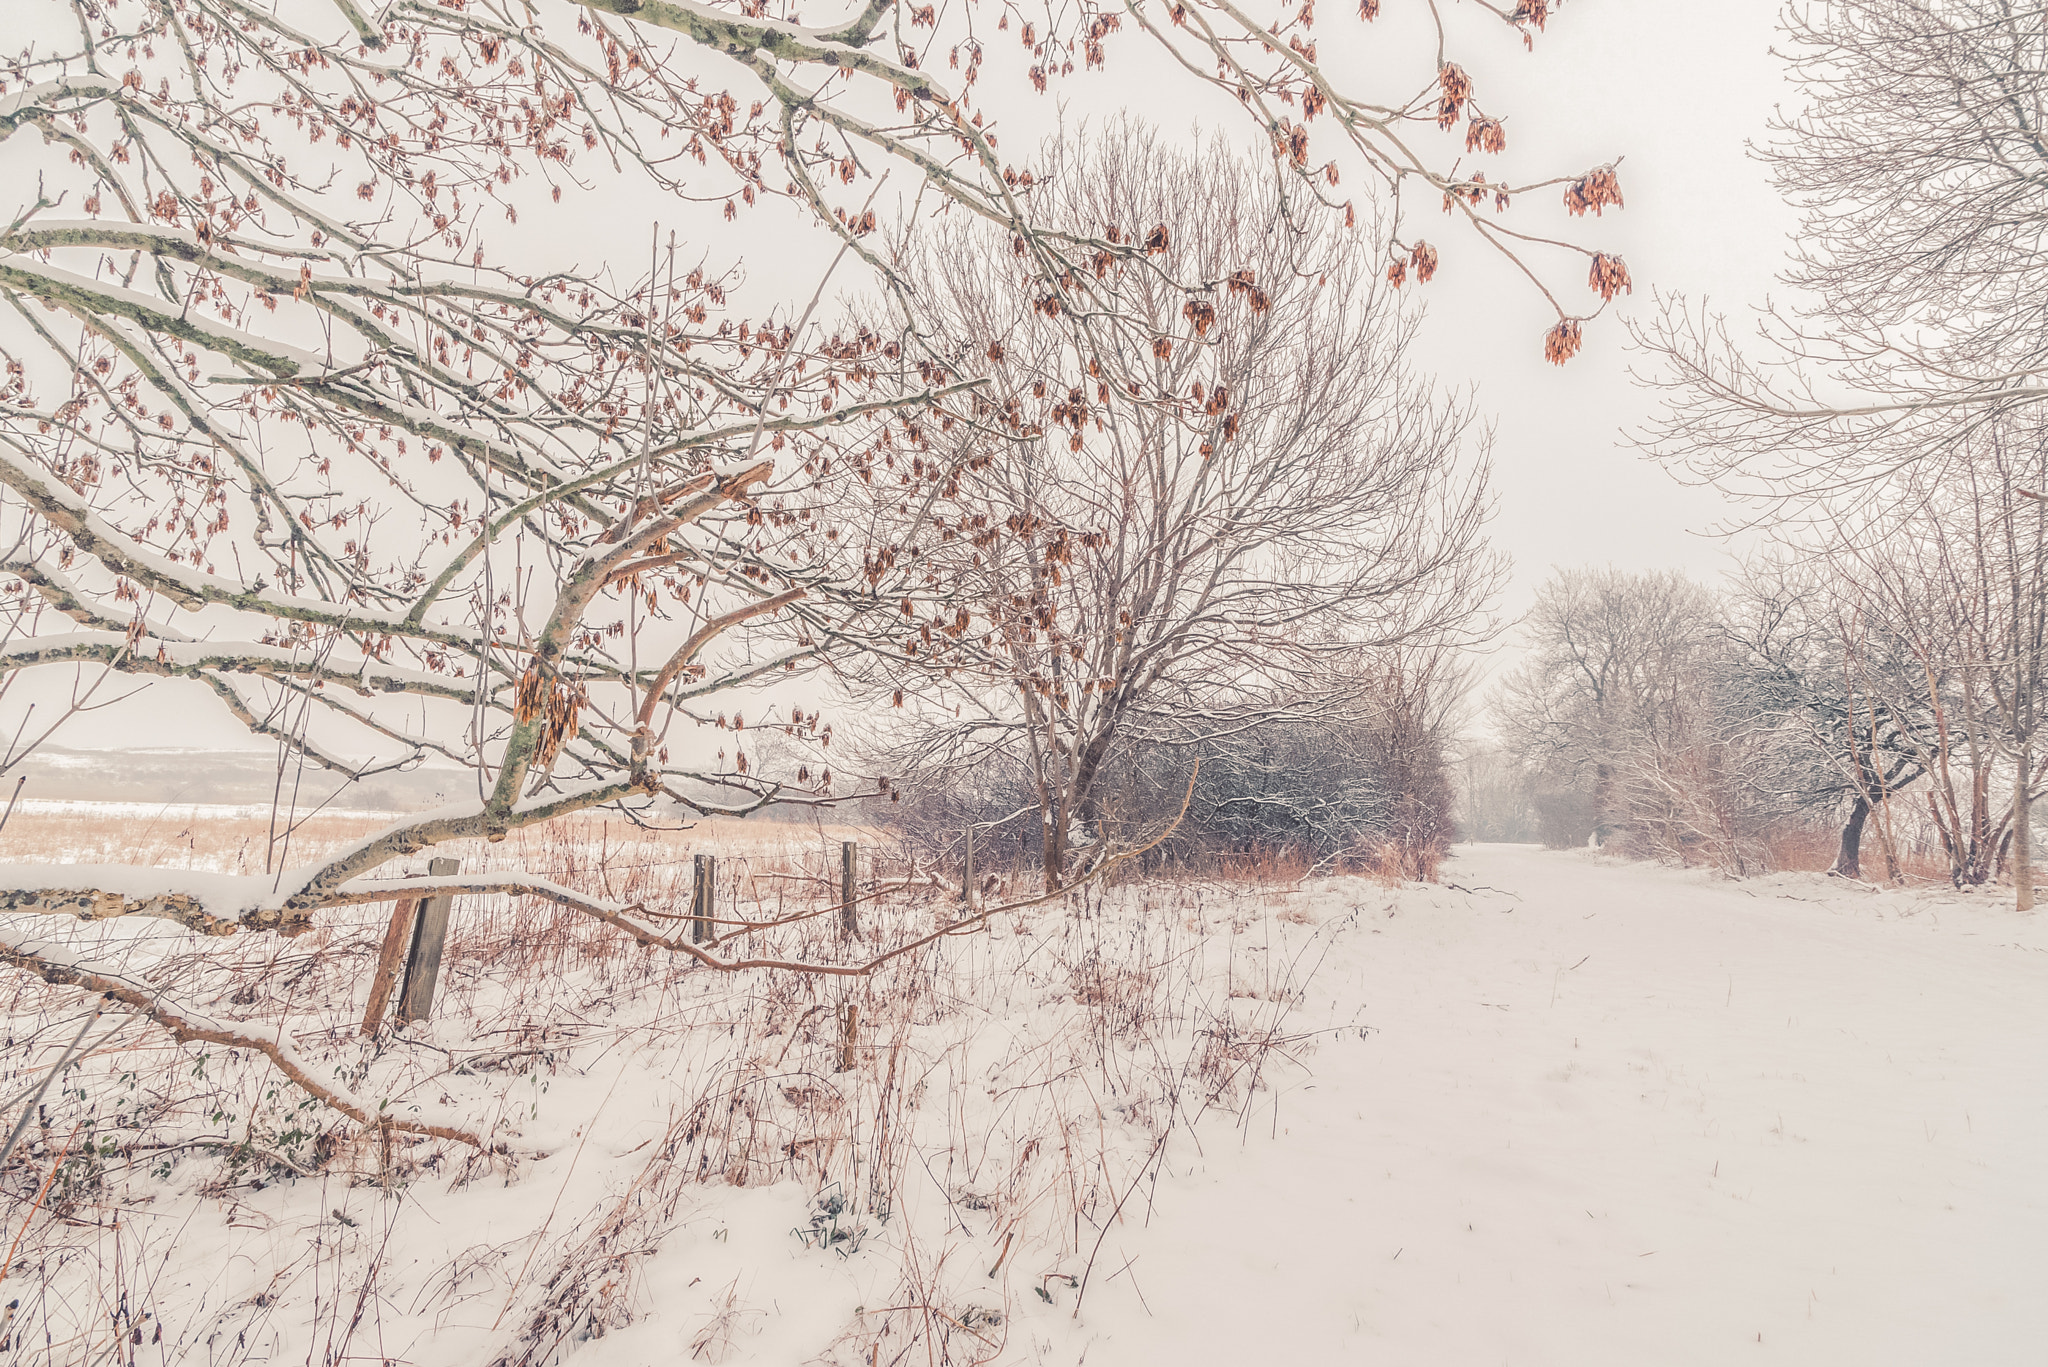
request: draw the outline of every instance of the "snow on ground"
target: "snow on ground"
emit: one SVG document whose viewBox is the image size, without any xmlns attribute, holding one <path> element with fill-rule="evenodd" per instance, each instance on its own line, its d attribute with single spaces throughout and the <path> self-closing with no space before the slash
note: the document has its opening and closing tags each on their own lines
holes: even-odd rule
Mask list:
<svg viewBox="0 0 2048 1367">
<path fill-rule="evenodd" d="M 1274 1361 L 1406 1364 L 1714 1364 L 1768 1359 L 1803 1364 L 2042 1363 L 2048 1350 L 2048 923 L 2014 914 L 2009 894 L 1880 893 L 1805 874 L 1739 883 L 1652 867 L 1497 845 L 1462 848 L 1443 876 L 1486 893 L 1409 892 L 1368 913 L 1325 962 L 1303 1015 L 1348 1016 L 1362 1000 L 1371 1036 L 1325 1047 L 1255 1120 L 1252 1137 L 1172 1159 L 1148 1229 L 1112 1234 L 1113 1266 L 1132 1258 L 1133 1288 L 1105 1293 L 1042 1360 L 1162 1364 Z"/>
<path fill-rule="evenodd" d="M 832 1072 L 831 1038 L 792 996 L 724 1059 L 662 1052 L 646 1022 L 694 1022 L 664 1038 L 703 1041 L 738 1011 L 709 998 L 702 973 L 633 988 L 655 999 L 643 1017 L 579 1009 L 589 1041 L 550 1076 L 486 1074 L 543 1158 L 459 1186 L 446 1168 L 414 1174 L 398 1194 L 339 1175 L 192 1194 L 189 1183 L 129 1208 L 130 1249 L 64 1265 L 127 1268 L 123 1293 L 149 1300 L 168 1337 L 137 1360 L 491 1362 L 578 1277 L 609 1332 L 556 1334 L 539 1360 L 612 1367 L 659 1363 L 964 1362 L 1152 1367 L 1273 1362 L 1411 1364 L 2040 1363 L 2048 1341 L 2048 919 L 2016 915 L 2009 893 L 1885 892 L 1802 874 L 1739 882 L 1573 852 L 1461 847 L 1438 888 L 1335 879 L 1261 897 L 1156 884 L 1119 892 L 1085 918 L 1051 913 L 947 945 L 886 1051 L 878 1041 L 852 1075 Z M 815 1181 L 718 1181 L 749 1152 L 728 1133 L 705 1183 L 676 1179 L 714 1146 L 685 1122 L 725 1067 L 760 1055 L 764 1116 L 824 1137 L 809 1153 L 852 1202 L 839 1217 L 819 1213 Z M 463 1069 L 430 1080 L 456 1106 L 485 1095 Z M 837 1225 L 863 1230 L 857 1252 L 797 1235 Z M 880 1219 L 863 1180 L 896 1172 Z M 1277 1050 L 1241 1047 L 1277 1028 Z"/>
</svg>

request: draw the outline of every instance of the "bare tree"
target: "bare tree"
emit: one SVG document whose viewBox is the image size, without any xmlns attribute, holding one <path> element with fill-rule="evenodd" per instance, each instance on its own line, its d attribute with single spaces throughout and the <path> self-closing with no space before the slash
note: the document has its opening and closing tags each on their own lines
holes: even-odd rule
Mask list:
<svg viewBox="0 0 2048 1367">
<path fill-rule="evenodd" d="M 721 223 L 783 207 L 829 234 L 835 258 L 901 305 L 904 279 L 879 245 L 935 202 L 1001 236 L 1044 311 L 1077 337 L 1140 336 L 1214 292 L 1212 278 L 1170 279 L 1162 260 L 1187 225 L 1163 219 L 1063 234 L 1035 206 L 1032 171 L 1004 161 L 977 97 L 984 64 L 1038 90 L 1101 63 L 1126 23 L 1190 63 L 1192 89 L 1219 88 L 1269 138 L 1291 213 L 1326 224 L 1352 215 L 1334 189 L 1344 168 L 1444 204 L 1478 236 L 1526 267 L 1531 250 L 1590 256 L 1602 302 L 1626 281 L 1620 262 L 1495 217 L 1545 187 L 1573 215 L 1620 205 L 1613 170 L 1499 183 L 1461 172 L 1458 133 L 1491 156 L 1506 138 L 1441 37 L 1396 98 L 1349 94 L 1317 62 L 1311 6 L 1254 18 L 1227 0 L 1194 0 L 1165 12 L 1078 7 L 1038 24 L 1005 7 L 994 28 L 1021 39 L 1028 66 L 994 54 L 977 15 L 874 1 L 812 28 L 786 3 L 326 0 L 279 12 L 239 0 L 67 0 L 22 17 L 23 50 L 0 67 L 0 150 L 17 199 L 0 230 L 0 460 L 9 609 L 0 672 L 90 668 L 194 681 L 295 760 L 359 778 L 362 745 L 397 763 L 436 753 L 474 768 L 475 801 L 408 820 L 332 857 L 297 864 L 283 845 L 262 880 L 198 879 L 81 865 L 6 870 L 6 960 L 33 974 L 108 991 L 185 1034 L 239 1036 L 62 952 L 33 916 L 162 917 L 203 935 L 306 930 L 325 909 L 438 889 L 522 890 L 587 911 L 652 945 L 731 969 L 757 962 L 685 942 L 655 913 L 528 878 L 418 882 L 376 876 L 395 857 L 608 804 L 642 817 L 656 799 L 732 813 L 830 791 L 824 763 L 764 776 L 746 751 L 739 701 L 763 681 L 830 661 L 932 658 L 906 600 L 951 609 L 905 541 L 917 522 L 862 523 L 846 490 L 892 460 L 925 465 L 940 434 L 1016 440 L 986 364 L 934 348 L 906 322 L 836 335 L 815 313 L 824 279 L 735 318 L 736 266 L 710 264 Z M 553 211 L 566 192 L 572 205 L 652 205 L 685 228 L 680 244 L 644 224 L 582 243 L 600 259 L 575 264 L 512 225 Z M 1475 2 L 1456 9 L 1528 37 L 1550 14 L 1541 0 L 1506 10 Z M 1376 249 L 1427 276 L 1438 249 L 1403 237 L 1398 216 Z M 824 745 L 818 715 L 785 703 L 753 717 Z M 705 724 L 731 737 L 714 759 L 672 744 L 671 726 Z M 1099 285 L 1111 269 L 1156 282 L 1155 314 Z M 1563 360 L 1587 315 L 1558 305 L 1547 348 Z M 899 211 L 876 197 L 889 173 L 907 193 Z"/>
<path fill-rule="evenodd" d="M 1532 799 L 1532 776 L 1518 758 L 1497 742 L 1468 743 L 1454 761 L 1453 770 L 1457 781 L 1458 823 L 1465 839 L 1476 841 L 1524 843 L 1538 838 L 1538 826 Z"/>
<path fill-rule="evenodd" d="M 1707 645 L 1716 610 L 1710 593 L 1675 572 L 1632 575 L 1611 570 L 1558 570 L 1540 591 L 1523 628 L 1531 656 L 1504 680 L 1497 705 L 1505 741 L 1553 784 L 1583 791 L 1590 803 L 1591 825 L 1577 837 L 1604 840 L 1630 820 L 1617 788 L 1620 768 L 1628 757 L 1672 741 L 1679 722 L 1681 694 L 1697 678 L 1693 666 Z"/>
<path fill-rule="evenodd" d="M 2031 413 L 1978 429 L 1940 479 L 1915 480 L 1896 508 L 1845 528 L 1830 555 L 1842 574 L 1842 590 L 1915 662 L 1927 722 L 1911 731 L 1918 764 L 1930 774 L 1929 809 L 1957 885 L 1983 883 L 2009 868 L 2023 909 L 2032 905 L 2031 802 L 2040 785 L 2035 754 L 2039 730 L 2048 608 L 2048 533 L 2044 533 L 2041 501 L 2032 491 L 2048 473 L 2048 433 Z"/>
<path fill-rule="evenodd" d="M 1846 801 L 1831 873 L 1850 878 L 1861 877 L 1862 838 L 1873 814 L 1890 881 L 1901 878 L 1889 802 L 1927 775 L 1924 760 L 1937 748 L 1934 721 L 1919 664 L 1881 616 L 1873 617 L 1857 599 L 1851 574 L 1805 547 L 1753 558 L 1733 585 L 1723 627 L 1745 667 L 1747 706 L 1757 720 L 1790 731 L 1818 763 L 1800 769 L 1797 800 L 1805 810 L 1838 809 Z"/>
<path fill-rule="evenodd" d="M 1104 263 L 1095 293 L 1138 332 L 1088 350 L 1043 310 L 1008 241 L 963 224 L 905 259 L 931 345 L 991 357 L 989 401 L 1008 414 L 1020 441 L 1006 459 L 970 430 L 953 444 L 953 477 L 930 504 L 936 543 L 923 552 L 927 571 L 965 596 L 955 621 L 935 623 L 949 668 L 890 738 L 897 768 L 943 782 L 982 764 L 1020 765 L 1035 795 L 1047 880 L 1064 878 L 1074 829 L 1100 829 L 1103 773 L 1127 744 L 1187 745 L 1276 722 L 1350 714 L 1373 703 L 1343 662 L 1364 649 L 1440 640 L 1469 630 L 1500 569 L 1479 539 L 1489 503 L 1469 409 L 1419 378 L 1408 355 L 1417 321 L 1339 228 L 1289 225 L 1271 180 L 1218 146 L 1196 157 L 1176 152 L 1134 122 L 1050 148 L 1039 203 L 1047 233 L 1127 236 L 1133 223 L 1185 223 L 1161 256 L 1168 275 L 1209 282 L 1193 299 L 1163 286 L 1157 273 Z M 923 511 L 883 480 L 874 495 L 907 516 Z"/>
<path fill-rule="evenodd" d="M 1972 434 L 2048 397 L 2048 335 L 2037 303 L 2048 284 L 2042 241 L 2048 226 L 2048 9 L 2004 0 L 1824 0 L 1785 11 L 1786 53 L 1807 102 L 1758 153 L 1803 218 L 1786 283 L 1797 291 L 1798 309 L 1766 311 L 1753 342 L 1739 341 L 1725 320 L 1672 295 L 1633 332 L 1655 362 L 1644 378 L 1662 392 L 1666 413 L 1643 440 L 1675 469 L 1765 503 L 1866 494 L 1891 474 L 1961 453 Z"/>
<path fill-rule="evenodd" d="M 1898 756 L 1880 750 L 1891 734 L 1880 729 L 1877 746 L 1830 674 L 1832 638 L 1813 620 L 1819 608 L 1770 566 L 1758 566 L 1735 594 L 1718 594 L 1677 575 L 1561 571 L 1541 593 L 1527 625 L 1532 656 L 1503 683 L 1496 705 L 1504 736 L 1523 758 L 1547 842 L 1564 845 L 1589 838 L 1633 854 L 1712 863 L 1738 876 L 1777 863 L 1779 836 L 1809 825 L 1857 797 L 1839 843 L 1851 873 L 1870 801 L 1903 785 Z M 1872 773 L 1886 761 L 1894 765 L 1886 788 Z"/>
<path fill-rule="evenodd" d="M 2011 843 L 2007 862 L 2021 912 L 2035 906 L 2032 804 L 2037 791 L 2048 792 L 2040 770 L 2039 747 L 2048 682 L 2048 511 L 2042 490 L 2048 489 L 2048 431 L 2034 412 L 1985 434 L 1983 460 L 1976 462 L 1971 485 L 1969 541 L 1976 592 L 1968 620 L 1977 625 L 1971 639 L 1995 723 L 2013 768 Z"/>
</svg>

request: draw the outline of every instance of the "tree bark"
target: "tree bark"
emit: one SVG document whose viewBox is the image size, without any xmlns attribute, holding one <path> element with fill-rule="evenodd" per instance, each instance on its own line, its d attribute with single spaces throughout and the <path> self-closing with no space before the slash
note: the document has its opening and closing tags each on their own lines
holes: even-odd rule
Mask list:
<svg viewBox="0 0 2048 1367">
<path fill-rule="evenodd" d="M 1049 794 L 1045 805 L 1042 809 L 1042 864 L 1045 889 L 1049 892 L 1057 890 L 1064 886 L 1066 857 L 1065 830 L 1065 813 L 1059 795 L 1055 792 Z"/>
<path fill-rule="evenodd" d="M 1603 762 L 1596 765 L 1592 815 L 1593 825 L 1589 834 L 1595 846 L 1604 846 L 1614 829 L 1609 817 L 1611 807 L 1613 782 L 1610 766 Z"/>
<path fill-rule="evenodd" d="M 1858 795 L 1855 799 L 1850 813 L 1841 830 L 1837 858 L 1829 872 L 1834 875 L 1849 878 L 1860 878 L 1860 843 L 1866 820 L 1870 812 L 1870 804 L 1865 797 Z"/>
<path fill-rule="evenodd" d="M 2016 906 L 2019 911 L 2030 911 L 2035 904 L 2031 855 L 2031 805 L 2030 796 L 2031 774 L 2031 746 L 2025 742 L 2018 747 L 2013 815 L 2014 822 L 2010 855 L 2010 865 L 2016 891 Z"/>
<path fill-rule="evenodd" d="M 1904 870 L 1898 859 L 1896 843 L 1893 839 L 1888 817 L 1880 818 L 1879 835 L 1880 846 L 1885 858 L 1887 882 L 1892 885 L 1902 885 L 1904 881 Z M 1885 811 L 1889 813 L 1889 806 Z"/>
</svg>

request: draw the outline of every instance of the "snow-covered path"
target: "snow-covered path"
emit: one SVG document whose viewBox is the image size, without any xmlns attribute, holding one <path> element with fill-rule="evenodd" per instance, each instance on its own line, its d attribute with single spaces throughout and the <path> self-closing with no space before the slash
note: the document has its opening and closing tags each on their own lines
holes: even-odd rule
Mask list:
<svg viewBox="0 0 2048 1367">
<path fill-rule="evenodd" d="M 1146 1224 L 1111 1230 L 1073 1340 L 1032 1337 L 1042 1360 L 1118 1364 L 1717 1364 L 1769 1359 L 1795 1364 L 2012 1364 L 2048 1362 L 2048 928 L 2003 898 L 1883 894 L 1806 877 L 1744 884 L 1521 847 L 1462 847 L 1444 877 L 1479 894 L 1356 891 L 1357 918 L 1318 973 L 1306 1024 L 1362 1018 L 1373 1030 L 1328 1042 L 1254 1114 L 1249 1137 L 1205 1134 L 1203 1156 L 1180 1144 Z"/>
</svg>

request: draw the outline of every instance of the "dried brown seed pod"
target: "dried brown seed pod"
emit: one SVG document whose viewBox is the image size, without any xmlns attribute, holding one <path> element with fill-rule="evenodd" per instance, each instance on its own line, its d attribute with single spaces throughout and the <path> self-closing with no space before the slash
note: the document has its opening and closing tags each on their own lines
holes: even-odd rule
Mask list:
<svg viewBox="0 0 2048 1367">
<path fill-rule="evenodd" d="M 1471 92 L 1471 83 L 1467 74 L 1456 63 L 1447 63 L 1440 69 L 1439 80 L 1441 95 L 1437 110 L 1437 122 L 1441 128 L 1448 129 L 1457 121 Z"/>
<path fill-rule="evenodd" d="M 530 662 L 518 681 L 515 692 L 514 720 L 516 724 L 526 724 L 540 715 L 546 702 L 547 688 L 540 671 L 539 661 Z"/>
<path fill-rule="evenodd" d="M 1545 359 L 1554 364 L 1562 365 L 1578 352 L 1582 341 L 1580 321 L 1572 319 L 1565 319 L 1559 321 L 1545 336 Z"/>
<path fill-rule="evenodd" d="M 1612 300 L 1617 293 L 1632 292 L 1632 284 L 1628 270 L 1622 258 L 1604 253 L 1596 253 L 1592 259 L 1589 275 L 1589 286 L 1605 300 Z"/>
<path fill-rule="evenodd" d="M 1564 194 L 1564 202 L 1569 211 L 1577 217 L 1590 210 L 1598 216 L 1606 206 L 1623 207 L 1623 199 L 1613 167 L 1601 167 L 1590 171 L 1584 176 L 1569 183 Z"/>
<path fill-rule="evenodd" d="M 1467 128 L 1466 147 L 1467 152 L 1480 151 L 1495 154 L 1505 151 L 1506 143 L 1503 123 L 1498 118 L 1478 118 L 1471 121 Z"/>
</svg>

